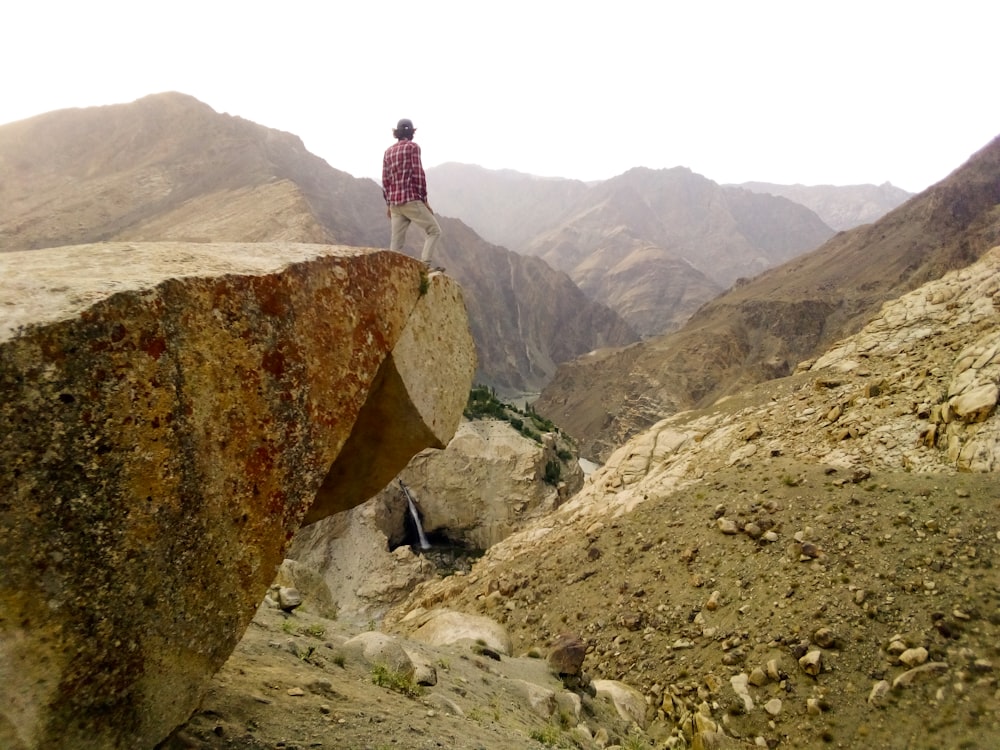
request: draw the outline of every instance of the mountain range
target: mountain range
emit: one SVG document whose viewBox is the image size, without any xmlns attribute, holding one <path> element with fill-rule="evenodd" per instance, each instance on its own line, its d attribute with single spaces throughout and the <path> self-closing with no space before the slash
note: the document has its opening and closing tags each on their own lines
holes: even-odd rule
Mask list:
<svg viewBox="0 0 1000 750">
<path fill-rule="evenodd" d="M 380 187 L 371 180 L 354 178 L 307 151 L 299 137 L 218 112 L 188 95 L 169 93 L 149 96 L 130 104 L 56 111 L 0 127 L 0 250 L 7 251 L 115 240 L 232 242 L 291 241 L 378 247 L 387 244 L 388 230 Z M 536 391 L 551 378 L 558 362 L 600 347 L 625 345 L 637 336 L 617 314 L 592 301 L 563 274 L 536 259 L 524 257 L 485 242 L 460 221 L 444 218 L 441 260 L 463 287 L 479 359 L 476 379 L 506 391 Z M 417 255 L 415 231 L 406 251 Z"/>
<path fill-rule="evenodd" d="M 583 452 L 599 459 L 630 437 L 668 414 L 708 404 L 749 384 L 790 374 L 798 363 L 815 355 L 823 346 L 856 331 L 876 313 L 881 304 L 949 271 L 970 264 L 1000 240 L 1000 137 L 988 144 L 948 177 L 871 224 L 839 233 L 817 249 L 734 286 L 701 308 L 682 329 L 618 351 L 586 356 L 562 366 L 537 403 L 539 411 L 563 426 L 581 441 Z"/>
<path fill-rule="evenodd" d="M 693 312 L 741 277 L 751 276 L 821 244 L 835 233 L 812 210 L 785 198 L 720 185 L 683 167 L 664 170 L 636 168 L 609 180 L 587 185 L 573 180 L 544 179 L 508 171 L 494 172 L 473 166 L 450 164 L 428 170 L 438 210 L 461 217 L 479 232 L 519 253 L 541 257 L 554 267 L 565 271 L 590 297 L 614 309 L 645 338 L 679 328 Z"/>
<path fill-rule="evenodd" d="M 787 198 L 719 184 L 685 169 L 633 169 L 608 181 L 589 183 L 453 164 L 428 170 L 432 202 L 445 229 L 440 260 L 463 287 L 479 358 L 476 379 L 506 394 L 546 390 L 539 405 L 586 443 L 599 431 L 605 448 L 658 415 L 719 394 L 735 384 L 786 372 L 820 340 L 849 329 L 875 299 L 906 284 L 885 281 L 880 273 L 902 273 L 891 265 L 870 269 L 874 279 L 849 277 L 871 263 L 867 242 L 885 231 L 881 223 L 835 235 L 812 209 Z M 166 92 L 128 104 L 57 111 L 0 127 L 0 251 L 113 240 L 290 241 L 384 246 L 388 236 L 380 187 L 372 180 L 355 178 L 308 152 L 297 136 L 215 111 L 190 96 Z M 885 187 L 846 187 L 840 212 L 861 216 L 873 203 L 872 191 L 896 200 L 902 196 Z M 842 245 L 854 253 L 844 280 L 816 276 L 827 264 L 822 258 Z M 795 293 L 783 280 L 778 293 L 769 289 L 788 275 L 806 280 Z M 413 232 L 405 252 L 416 256 L 420 238 Z M 902 274 L 918 284 L 932 270 Z M 819 191 L 829 204 L 837 193 L 825 188 Z M 801 255 L 827 242 L 819 256 Z M 820 258 L 795 267 L 801 257 Z"/>
</svg>

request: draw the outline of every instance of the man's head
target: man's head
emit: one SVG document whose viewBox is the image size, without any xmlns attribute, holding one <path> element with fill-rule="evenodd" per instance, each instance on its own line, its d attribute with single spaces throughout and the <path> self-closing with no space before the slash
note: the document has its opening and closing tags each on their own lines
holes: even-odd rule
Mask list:
<svg viewBox="0 0 1000 750">
<path fill-rule="evenodd" d="M 411 120 L 405 118 L 399 120 L 396 127 L 393 131 L 393 136 L 400 140 L 404 139 L 411 140 L 415 132 L 415 129 Z"/>
</svg>

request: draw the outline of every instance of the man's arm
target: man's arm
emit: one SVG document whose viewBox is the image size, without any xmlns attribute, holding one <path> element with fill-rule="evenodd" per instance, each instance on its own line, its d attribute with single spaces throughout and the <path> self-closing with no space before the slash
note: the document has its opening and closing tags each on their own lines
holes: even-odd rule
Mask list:
<svg viewBox="0 0 1000 750">
<path fill-rule="evenodd" d="M 419 197 L 423 202 L 427 203 L 427 189 L 425 172 L 422 166 L 420 147 L 414 143 L 411 152 L 411 173 L 413 177 L 413 184 Z"/>
</svg>

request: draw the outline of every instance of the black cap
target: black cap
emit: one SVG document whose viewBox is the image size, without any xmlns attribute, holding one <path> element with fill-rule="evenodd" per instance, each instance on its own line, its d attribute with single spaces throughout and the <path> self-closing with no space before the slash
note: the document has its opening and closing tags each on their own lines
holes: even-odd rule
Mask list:
<svg viewBox="0 0 1000 750">
<path fill-rule="evenodd" d="M 393 132 L 395 137 L 400 138 L 407 138 L 411 137 L 415 131 L 412 120 L 405 118 L 399 120 L 396 127 Z"/>
</svg>

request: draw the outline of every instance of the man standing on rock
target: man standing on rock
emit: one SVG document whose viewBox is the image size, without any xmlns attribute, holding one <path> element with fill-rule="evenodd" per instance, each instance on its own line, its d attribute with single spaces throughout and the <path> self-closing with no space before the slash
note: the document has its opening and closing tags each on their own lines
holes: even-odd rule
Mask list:
<svg viewBox="0 0 1000 750">
<path fill-rule="evenodd" d="M 411 121 L 404 118 L 399 121 L 392 134 L 398 141 L 384 153 L 382 178 L 383 193 L 387 206 L 387 217 L 391 222 L 391 236 L 390 249 L 397 252 L 402 250 L 407 230 L 411 222 L 421 228 L 426 234 L 421 259 L 431 272 L 443 272 L 444 268 L 434 265 L 434 253 L 441 235 L 440 227 L 427 201 L 426 175 L 422 166 L 420 147 L 412 141 L 415 130 Z"/>
</svg>

